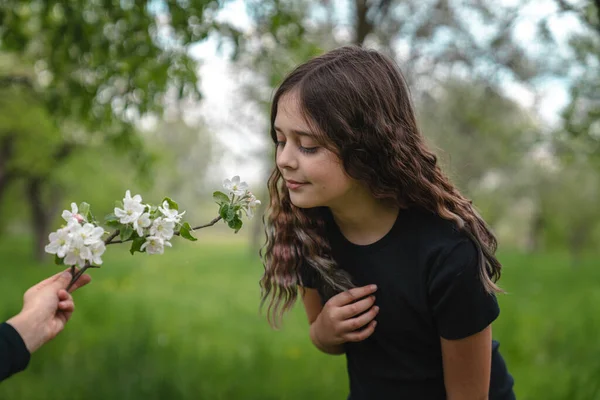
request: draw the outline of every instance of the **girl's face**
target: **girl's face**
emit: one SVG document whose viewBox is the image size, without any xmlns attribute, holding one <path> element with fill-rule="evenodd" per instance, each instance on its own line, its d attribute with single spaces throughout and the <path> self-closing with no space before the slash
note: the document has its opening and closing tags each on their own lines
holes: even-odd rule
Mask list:
<svg viewBox="0 0 600 400">
<path fill-rule="evenodd" d="M 277 137 L 277 142 L 276 164 L 284 179 L 290 194 L 291 202 L 296 206 L 302 208 L 309 208 L 323 206 L 332 207 L 343 206 L 344 200 L 358 187 L 358 183 L 346 174 L 339 159 L 334 153 L 323 147 L 319 146 L 301 112 L 300 106 L 296 93 L 292 91 L 282 96 L 277 106 L 277 112 L 274 127 Z"/>
</svg>

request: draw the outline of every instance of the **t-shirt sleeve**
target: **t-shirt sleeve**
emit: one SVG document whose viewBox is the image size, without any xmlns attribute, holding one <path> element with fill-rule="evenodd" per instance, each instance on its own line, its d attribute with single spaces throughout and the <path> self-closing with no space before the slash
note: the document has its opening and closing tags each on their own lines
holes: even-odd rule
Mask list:
<svg viewBox="0 0 600 400">
<path fill-rule="evenodd" d="M 493 322 L 498 316 L 500 311 L 495 295 L 487 292 L 479 276 L 479 260 L 477 248 L 471 240 L 465 238 L 455 245 L 432 267 L 428 281 L 429 299 L 435 323 L 441 337 L 451 340 L 465 338 L 481 331 Z"/>
<path fill-rule="evenodd" d="M 30 355 L 23 340 L 17 331 L 8 323 L 2 323 L 0 326 L 0 381 L 4 380 L 12 375 L 25 369 L 29 363 Z"/>
<path fill-rule="evenodd" d="M 300 286 L 307 288 L 315 289 L 319 286 L 317 285 L 318 281 L 317 273 L 307 262 L 303 261 L 300 265 L 299 273 L 300 279 Z"/>
</svg>

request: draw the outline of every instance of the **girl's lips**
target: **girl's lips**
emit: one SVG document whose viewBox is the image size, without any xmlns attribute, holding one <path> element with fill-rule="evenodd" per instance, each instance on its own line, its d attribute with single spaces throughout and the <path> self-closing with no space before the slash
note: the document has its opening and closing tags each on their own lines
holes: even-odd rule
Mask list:
<svg viewBox="0 0 600 400">
<path fill-rule="evenodd" d="M 286 185 L 288 189 L 293 190 L 297 189 L 305 185 L 306 185 L 306 183 L 289 180 L 286 180 Z"/>
</svg>

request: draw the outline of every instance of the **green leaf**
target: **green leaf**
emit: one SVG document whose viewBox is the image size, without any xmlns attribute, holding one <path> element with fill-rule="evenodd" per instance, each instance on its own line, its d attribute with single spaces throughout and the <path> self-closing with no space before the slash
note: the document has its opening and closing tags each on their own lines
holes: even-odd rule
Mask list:
<svg viewBox="0 0 600 400">
<path fill-rule="evenodd" d="M 145 238 L 142 238 L 138 237 L 133 240 L 132 243 L 130 250 L 130 252 L 133 256 L 136 251 L 138 252 L 145 252 L 145 248 L 144 251 L 141 250 L 141 246 L 145 243 Z"/>
<path fill-rule="evenodd" d="M 107 225 L 114 228 L 120 228 L 121 226 L 120 222 L 118 217 L 111 213 L 111 214 L 106 215 L 104 218 L 106 225 Z"/>
<path fill-rule="evenodd" d="M 106 215 L 104 219 L 105 219 L 105 222 L 111 222 L 118 221 L 119 219 L 115 214 L 111 213 L 111 214 Z"/>
<path fill-rule="evenodd" d="M 224 193 L 219 191 L 215 191 L 213 194 L 213 198 L 218 204 L 229 203 L 230 200 L 228 196 Z"/>
<path fill-rule="evenodd" d="M 179 232 L 181 237 L 182 237 L 191 241 L 197 241 L 197 238 L 196 238 L 191 234 L 192 230 L 191 225 L 190 227 L 189 223 L 185 222 L 182 226 Z"/>
<path fill-rule="evenodd" d="M 222 204 L 219 210 L 219 214 L 223 220 L 227 221 L 227 216 L 230 209 L 230 207 L 228 203 L 223 203 L 225 204 Z"/>
<path fill-rule="evenodd" d="M 228 208 L 225 220 L 229 222 L 233 221 L 236 215 L 235 210 L 232 208 Z"/>
<path fill-rule="evenodd" d="M 64 265 L 64 259 L 59 257 L 59 256 L 55 254 L 55 256 L 54 261 L 56 265 Z"/>
<path fill-rule="evenodd" d="M 231 221 L 228 221 L 228 226 L 236 231 L 234 232 L 237 233 L 241 228 L 243 224 L 242 220 L 236 215 L 235 216 Z"/>
<path fill-rule="evenodd" d="M 120 237 L 122 241 L 125 241 L 129 239 L 132 235 L 134 231 L 133 232 L 133 227 L 130 225 L 123 225 L 121 230 L 120 228 Z"/>
<path fill-rule="evenodd" d="M 151 209 L 149 212 L 151 221 L 162 215 L 158 209 L 157 207 L 151 207 Z"/>
<path fill-rule="evenodd" d="M 166 200 L 169 206 L 169 209 L 174 210 L 179 210 L 178 204 L 174 201 L 168 197 L 165 197 L 161 203 L 161 206 Z"/>
<path fill-rule="evenodd" d="M 98 222 L 95 217 L 91 211 L 91 209 L 88 214 L 89 218 L 88 221 L 94 223 L 95 225 L 99 225 Z"/>
<path fill-rule="evenodd" d="M 83 202 L 78 206 L 78 213 L 82 216 L 83 216 L 86 221 L 89 221 L 90 207 L 89 203 Z"/>
</svg>

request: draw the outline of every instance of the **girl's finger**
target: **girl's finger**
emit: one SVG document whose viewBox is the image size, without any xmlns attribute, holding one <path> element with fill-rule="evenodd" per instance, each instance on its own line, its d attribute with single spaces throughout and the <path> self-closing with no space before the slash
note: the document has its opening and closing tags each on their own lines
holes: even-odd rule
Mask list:
<svg viewBox="0 0 600 400">
<path fill-rule="evenodd" d="M 355 332 L 349 333 L 345 335 L 345 340 L 349 342 L 359 342 L 364 340 L 373 334 L 376 326 L 377 325 L 377 321 L 373 320 L 367 327 L 362 330 Z"/>
<path fill-rule="evenodd" d="M 350 319 L 343 322 L 342 325 L 344 330 L 351 332 L 355 331 L 363 327 L 373 320 L 379 312 L 379 306 L 374 306 L 367 312 L 355 318 Z"/>
<path fill-rule="evenodd" d="M 362 313 L 370 309 L 373 305 L 375 301 L 375 296 L 372 295 L 368 297 L 356 302 L 340 307 L 339 311 L 341 319 L 346 320 Z"/>
</svg>

